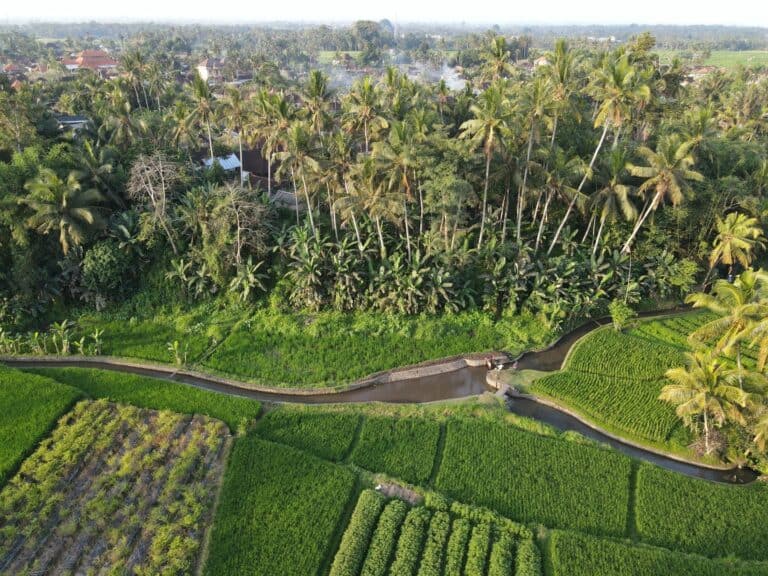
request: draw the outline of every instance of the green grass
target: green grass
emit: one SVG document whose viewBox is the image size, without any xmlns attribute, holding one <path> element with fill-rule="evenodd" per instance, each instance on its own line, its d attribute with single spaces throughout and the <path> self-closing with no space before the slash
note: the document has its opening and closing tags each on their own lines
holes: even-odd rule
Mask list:
<svg viewBox="0 0 768 576">
<path fill-rule="evenodd" d="M 712 560 L 698 556 L 683 554 L 660 548 L 634 545 L 608 539 L 600 539 L 577 533 L 556 531 L 551 534 L 548 544 L 552 569 L 550 576 L 687 576 L 691 575 L 702 576 L 768 576 L 768 563 L 746 562 L 727 559 Z"/>
<path fill-rule="evenodd" d="M 351 456 L 353 462 L 368 470 L 385 473 L 415 484 L 424 484 L 430 477 L 437 449 L 440 432 L 439 422 L 425 419 L 406 418 L 368 417 L 364 422 L 358 442 Z"/>
<path fill-rule="evenodd" d="M 222 420 L 234 431 L 242 424 L 252 421 L 258 416 L 261 406 L 259 402 L 251 399 L 213 392 L 174 382 L 142 376 L 106 370 L 78 368 L 39 368 L 26 371 L 49 377 L 79 389 L 92 398 L 105 398 L 115 402 L 126 403 L 145 408 L 173 411 L 190 414 L 202 414 Z"/>
<path fill-rule="evenodd" d="M 323 458 L 335 461 L 341 461 L 350 450 L 361 417 L 356 413 L 336 412 L 319 412 L 315 409 L 298 406 L 281 406 L 280 408 L 270 411 L 258 423 L 256 429 L 259 435 L 272 441 L 285 444 L 308 451 Z"/>
<path fill-rule="evenodd" d="M 82 394 L 79 390 L 54 381 L 43 376 L 28 374 L 0 365 L 0 449 L 0 485 L 1 487 L 26 456 L 31 453 L 35 446 L 53 427 L 61 415 L 69 409 Z"/>
<path fill-rule="evenodd" d="M 376 372 L 448 356 L 501 349 L 519 351 L 545 341 L 550 334 L 531 318 L 519 317 L 494 323 L 487 315 L 473 312 L 437 317 L 405 317 L 363 312 L 351 314 L 328 312 L 313 314 L 282 314 L 268 310 L 256 311 L 250 320 L 239 325 L 202 365 L 207 369 L 266 385 L 288 387 L 327 387 L 342 386 Z"/>
<path fill-rule="evenodd" d="M 739 66 L 749 67 L 768 66 L 768 51 L 760 50 L 747 50 L 743 51 L 725 50 L 713 50 L 707 59 L 697 64 L 708 66 L 715 66 L 725 68 L 729 70 L 735 69 Z M 659 54 L 661 63 L 670 63 L 675 56 L 684 55 L 687 53 L 692 54 L 692 51 L 668 50 L 654 50 Z"/>
<path fill-rule="evenodd" d="M 317 59 L 318 63 L 327 65 L 331 64 L 336 57 L 336 51 L 319 51 Z M 346 53 L 354 60 L 356 60 L 360 53 L 360 51 L 340 51 L 342 58 Z"/>
<path fill-rule="evenodd" d="M 691 552 L 709 556 L 721 556 L 734 555 L 744 559 L 768 560 L 768 531 L 765 526 L 768 515 L 768 487 L 759 482 L 751 485 L 739 487 L 723 485 L 679 475 L 656 467 L 644 464 L 640 466 L 637 481 L 636 512 L 638 533 L 645 541 L 677 550 Z"/>
<path fill-rule="evenodd" d="M 344 468 L 318 459 L 302 451 L 265 441 L 252 434 L 236 439 L 225 475 L 222 493 L 212 532 L 209 557 L 204 571 L 206 575 L 245 574 L 271 576 L 304 576 L 318 573 L 324 564 L 337 527 L 355 489 L 356 478 L 354 473 Z"/>
<path fill-rule="evenodd" d="M 709 319 L 711 315 L 696 313 L 644 322 L 626 332 L 618 332 L 609 327 L 598 330 L 586 336 L 575 345 L 566 361 L 563 370 L 536 380 L 530 389 L 534 392 L 562 402 L 609 431 L 652 446 L 678 453 L 686 453 L 690 437 L 681 425 L 672 405 L 657 399 L 666 382 L 664 375 L 669 368 L 684 365 L 688 334 Z"/>
<path fill-rule="evenodd" d="M 466 420 L 448 422 L 442 462 L 436 478 L 436 489 L 458 500 L 489 507 L 515 520 L 526 522 L 539 522 L 552 527 L 577 529 L 597 534 L 623 535 L 627 524 L 630 460 L 615 452 L 555 439 L 541 437 L 509 426 Z"/>
</svg>

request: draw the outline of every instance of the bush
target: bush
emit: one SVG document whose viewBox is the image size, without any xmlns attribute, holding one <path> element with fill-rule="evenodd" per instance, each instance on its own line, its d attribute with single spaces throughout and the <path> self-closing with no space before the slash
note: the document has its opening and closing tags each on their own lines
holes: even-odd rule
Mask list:
<svg viewBox="0 0 768 576">
<path fill-rule="evenodd" d="M 131 271 L 135 269 L 135 265 L 125 251 L 121 250 L 117 242 L 111 238 L 97 242 L 85 253 L 82 266 L 82 285 L 90 291 L 110 300 L 128 292 L 132 283 Z"/>
<path fill-rule="evenodd" d="M 613 300 L 609 306 L 609 311 L 613 324 L 615 330 L 620 331 L 627 327 L 630 321 L 637 316 L 636 312 L 627 304 L 620 300 Z"/>
</svg>

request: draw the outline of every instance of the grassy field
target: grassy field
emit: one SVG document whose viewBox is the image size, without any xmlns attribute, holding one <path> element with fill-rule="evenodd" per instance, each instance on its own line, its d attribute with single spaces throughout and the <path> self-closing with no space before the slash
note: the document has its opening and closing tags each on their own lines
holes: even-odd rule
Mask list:
<svg viewBox="0 0 768 576">
<path fill-rule="evenodd" d="M 588 335 L 578 342 L 568 357 L 563 370 L 536 380 L 530 389 L 535 393 L 550 397 L 566 404 L 607 430 L 638 441 L 676 452 L 685 452 L 690 439 L 670 404 L 657 400 L 662 388 L 666 383 L 664 374 L 669 368 L 685 365 L 686 336 L 710 317 L 705 314 L 691 314 L 683 316 L 647 321 L 626 332 L 618 332 L 609 327 L 602 328 Z"/>
<path fill-rule="evenodd" d="M 726 559 L 713 560 L 694 555 L 684 554 L 660 548 L 633 545 L 628 543 L 607 539 L 600 539 L 577 533 L 554 531 L 548 541 L 549 576 L 659 576 L 688 576 L 694 574 L 698 576 L 768 576 L 768 563 L 748 562 Z"/>
<path fill-rule="evenodd" d="M 259 402 L 246 398 L 236 397 L 199 389 L 186 385 L 148 377 L 104 370 L 73 368 L 43 368 L 26 371 L 46 376 L 69 385 L 80 390 L 91 398 L 102 398 L 146 408 L 168 410 L 188 414 L 202 414 L 225 421 L 232 431 L 257 417 L 261 407 Z"/>
<path fill-rule="evenodd" d="M 191 417 L 112 404 L 102 401 L 77 404 L 72 412 L 22 465 L 19 472 L 0 493 L 0 556 L 3 560 L 3 574 L 43 574 L 94 573 L 106 564 L 112 573 L 159 574 L 193 573 L 197 564 L 202 541 L 211 516 L 214 496 L 223 471 L 224 443 L 228 434 L 224 423 L 199 416 Z"/>
<path fill-rule="evenodd" d="M 0 429 L 0 487 L 4 484 L 8 477 L 41 439 L 52 429 L 59 417 L 67 411 L 81 395 L 80 391 L 42 376 L 27 374 L 0 365 Z"/>
<path fill-rule="evenodd" d="M 329 555 L 334 533 L 353 494 L 357 478 L 351 471 L 324 461 L 292 448 L 264 441 L 252 434 L 236 439 L 225 476 L 221 500 L 213 529 L 209 556 L 204 573 L 210 575 L 243 574 L 274 576 L 304 576 L 318 573 Z"/>
<path fill-rule="evenodd" d="M 317 58 L 318 64 L 329 65 L 337 58 L 337 51 L 319 51 Z M 345 55 L 349 55 L 354 61 L 359 57 L 360 51 L 340 51 L 339 53 L 342 59 Z"/>
<path fill-rule="evenodd" d="M 444 450 L 435 485 L 436 489 L 453 498 L 491 508 L 513 519 L 525 522 L 540 522 L 551 527 L 578 529 L 597 534 L 624 535 L 626 530 L 629 492 L 630 460 L 615 452 L 564 441 L 542 437 L 509 426 L 465 420 L 448 422 Z"/>
<path fill-rule="evenodd" d="M 768 51 L 751 50 L 743 51 L 736 51 L 716 50 L 711 52 L 710 57 L 701 62 L 702 65 L 720 67 L 732 70 L 740 66 L 750 67 L 763 66 L 768 66 Z M 669 63 L 675 57 L 686 53 L 684 51 L 666 50 L 656 50 L 662 63 Z"/>
<path fill-rule="evenodd" d="M 746 559 L 768 560 L 768 533 L 765 529 L 765 520 L 768 516 L 768 486 L 760 482 L 744 487 L 727 486 L 681 476 L 649 465 L 640 465 L 637 481 L 636 508 L 638 534 L 646 541 L 679 550 L 697 553 L 708 556 L 721 556 L 734 555 Z"/>
</svg>

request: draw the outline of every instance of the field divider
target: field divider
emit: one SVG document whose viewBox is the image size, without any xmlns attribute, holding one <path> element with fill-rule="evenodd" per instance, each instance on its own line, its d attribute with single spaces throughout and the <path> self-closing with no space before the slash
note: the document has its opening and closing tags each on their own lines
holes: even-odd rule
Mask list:
<svg viewBox="0 0 768 576">
<path fill-rule="evenodd" d="M 351 463 L 351 458 L 360 440 L 361 432 L 366 420 L 366 415 L 360 414 L 356 428 L 354 433 L 353 438 L 345 455 L 340 461 L 344 463 L 349 464 Z"/>
<path fill-rule="evenodd" d="M 434 487 L 434 486 L 439 469 L 442 463 L 442 459 L 444 451 L 447 432 L 445 423 L 441 422 L 439 426 L 440 430 L 432 469 L 427 485 Z"/>
</svg>

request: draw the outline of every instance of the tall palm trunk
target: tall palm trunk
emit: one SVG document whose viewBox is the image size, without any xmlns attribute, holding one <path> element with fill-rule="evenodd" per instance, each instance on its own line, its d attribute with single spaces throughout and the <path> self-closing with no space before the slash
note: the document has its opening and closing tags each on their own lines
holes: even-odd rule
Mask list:
<svg viewBox="0 0 768 576">
<path fill-rule="evenodd" d="M 546 197 L 545 202 L 543 207 L 535 244 L 534 252 L 535 254 L 538 250 L 542 236 L 544 226 L 547 220 L 548 212 L 549 205 L 553 195 L 551 191 L 546 191 Z"/>
<path fill-rule="evenodd" d="M 601 217 L 600 221 L 600 225 L 598 229 L 593 247 L 592 253 L 593 257 L 596 255 L 599 244 L 604 226 L 605 222 L 607 218 L 607 214 L 605 212 Z"/>
<path fill-rule="evenodd" d="M 301 178 L 306 200 L 308 217 L 313 235 L 315 234 L 315 227 L 312 212 L 312 208 L 308 191 L 308 189 L 303 171 L 303 169 L 301 173 Z"/>
<path fill-rule="evenodd" d="M 527 149 L 526 162 L 520 194 L 518 195 L 517 210 L 517 218 L 516 239 L 519 245 L 521 238 L 521 226 L 523 206 L 525 197 L 532 149 L 534 132 L 534 126 L 532 121 Z"/>
<path fill-rule="evenodd" d="M 596 220 L 596 214 L 593 213 L 590 219 L 587 227 L 581 241 L 582 245 L 584 243 L 589 235 L 590 231 L 591 232 Z"/>
<path fill-rule="evenodd" d="M 377 230 L 380 247 L 380 254 L 382 258 L 386 258 L 386 248 L 384 242 L 380 218 L 378 215 L 375 219 L 376 228 Z"/>
<path fill-rule="evenodd" d="M 483 198 L 481 220 L 481 227 L 478 242 L 478 249 L 481 249 L 485 226 L 487 203 L 491 157 L 490 151 L 486 156 L 485 180 Z"/>
<path fill-rule="evenodd" d="M 271 152 L 268 156 L 267 160 L 268 166 L 268 196 L 271 197 L 272 193 L 272 173 L 271 169 L 272 161 L 272 155 Z"/>
<path fill-rule="evenodd" d="M 706 408 L 703 412 L 704 420 L 705 444 L 705 454 L 710 454 L 709 431 L 708 416 Z"/>
<path fill-rule="evenodd" d="M 207 132 L 209 146 L 210 156 L 210 158 L 213 166 L 214 157 L 214 154 L 212 144 L 212 135 L 210 118 L 207 118 Z"/>
<path fill-rule="evenodd" d="M 550 149 L 554 149 L 555 144 L 556 140 L 556 135 L 558 127 L 559 116 L 559 112 L 555 112 L 553 124 L 553 128 L 552 135 L 550 143 Z"/>
<path fill-rule="evenodd" d="M 593 167 L 599 152 L 602 147 L 610 125 L 610 123 L 606 121 L 601 137 L 589 164 L 589 168 L 582 179 L 574 195 L 558 228 L 547 253 L 549 256 L 557 242 L 566 222 L 572 211 L 576 201 Z"/>
<path fill-rule="evenodd" d="M 407 200 L 405 197 L 403 200 L 404 216 L 404 220 L 406 236 L 406 245 L 408 257 L 410 263 L 412 256 L 411 251 L 411 247 L 410 234 L 408 213 L 407 204 Z"/>
<path fill-rule="evenodd" d="M 240 174 L 240 184 L 242 187 L 244 178 L 243 179 L 244 174 L 243 165 L 243 150 L 242 135 L 241 131 L 238 132 L 239 148 Z"/>
<path fill-rule="evenodd" d="M 506 237 L 508 214 L 509 202 L 510 190 L 510 186 L 506 185 L 505 194 L 503 202 L 502 219 L 502 245 L 505 241 Z"/>
<path fill-rule="evenodd" d="M 632 243 L 643 224 L 652 211 L 652 208 L 660 198 L 660 192 L 657 192 L 652 201 L 647 203 L 630 236 L 622 248 L 622 252 L 627 253 L 629 252 Z"/>
</svg>

